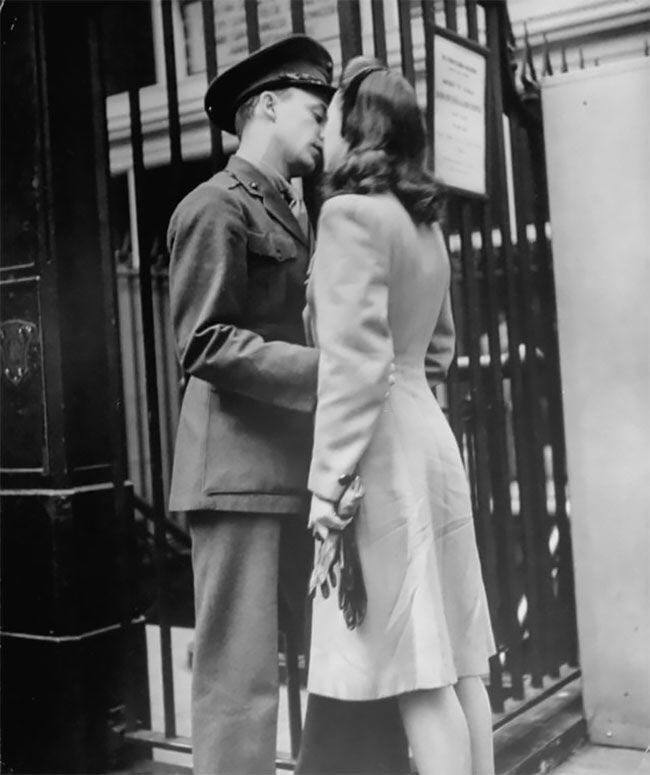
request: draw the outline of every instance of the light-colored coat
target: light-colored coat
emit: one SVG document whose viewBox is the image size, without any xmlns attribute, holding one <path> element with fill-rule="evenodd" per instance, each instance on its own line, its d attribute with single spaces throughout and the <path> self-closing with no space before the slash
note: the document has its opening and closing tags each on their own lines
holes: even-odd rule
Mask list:
<svg viewBox="0 0 650 775">
<path fill-rule="evenodd" d="M 388 393 L 390 365 L 407 360 L 424 373 L 430 388 L 444 381 L 454 354 L 455 332 L 449 297 L 449 266 L 439 225 L 416 229 L 409 215 L 393 195 L 342 195 L 327 201 L 319 222 L 319 237 L 308 292 L 306 319 L 311 341 L 322 350 L 319 362 L 318 407 L 309 489 L 325 499 L 337 501 L 345 487 L 338 479 L 354 473 L 368 445 Z M 429 297 L 421 299 L 423 278 L 430 279 L 436 274 Z M 431 333 L 421 342 L 421 330 L 424 324 Z M 419 303 L 426 304 L 424 312 L 417 309 Z"/>
<path fill-rule="evenodd" d="M 450 265 L 439 226 L 416 226 L 397 198 L 389 195 L 341 195 L 328 200 L 322 210 L 313 270 L 308 287 L 309 321 L 320 352 L 317 405 L 309 490 L 335 502 L 343 490 L 345 477 L 358 472 L 366 491 L 354 524 L 368 597 L 367 616 L 357 630 L 347 630 L 335 595 L 314 601 L 311 657 L 308 688 L 312 693 L 347 700 L 369 700 L 456 683 L 459 676 L 485 673 L 494 647 L 475 538 L 469 486 L 455 437 L 426 380 L 425 355 L 434 331 L 429 351 L 439 371 L 445 371 L 453 355 L 453 328 L 449 306 Z M 394 384 L 389 380 L 394 366 Z"/>
</svg>

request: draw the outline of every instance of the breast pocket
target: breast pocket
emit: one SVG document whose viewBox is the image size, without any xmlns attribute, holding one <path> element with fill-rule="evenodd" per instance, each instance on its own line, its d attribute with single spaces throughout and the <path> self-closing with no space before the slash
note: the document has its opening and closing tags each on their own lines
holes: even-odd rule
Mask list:
<svg viewBox="0 0 650 775">
<path fill-rule="evenodd" d="M 297 254 L 297 247 L 295 241 L 289 237 L 273 231 L 263 233 L 249 232 L 248 237 L 248 250 L 250 255 L 258 257 L 271 259 L 281 263 L 296 258 Z"/>
<path fill-rule="evenodd" d="M 248 236 L 248 245 L 249 297 L 251 309 L 256 316 L 272 316 L 274 319 L 286 303 L 288 290 L 288 275 L 292 262 L 297 258 L 297 245 L 291 238 L 273 231 L 264 233 L 250 232 Z"/>
</svg>

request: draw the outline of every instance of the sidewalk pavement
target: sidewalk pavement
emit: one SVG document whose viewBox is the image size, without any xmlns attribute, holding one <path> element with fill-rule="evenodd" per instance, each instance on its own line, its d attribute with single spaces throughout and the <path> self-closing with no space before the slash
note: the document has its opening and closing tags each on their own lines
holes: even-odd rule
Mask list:
<svg viewBox="0 0 650 775">
<path fill-rule="evenodd" d="M 587 745 L 577 750 L 570 758 L 557 768 L 552 771 L 554 775 L 650 775 L 650 740 L 649 748 L 644 751 L 601 746 Z"/>
</svg>

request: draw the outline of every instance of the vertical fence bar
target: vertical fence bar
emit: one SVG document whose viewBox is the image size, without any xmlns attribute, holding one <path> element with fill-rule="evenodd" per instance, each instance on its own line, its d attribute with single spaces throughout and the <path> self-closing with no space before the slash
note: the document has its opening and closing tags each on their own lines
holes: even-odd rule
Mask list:
<svg viewBox="0 0 650 775">
<path fill-rule="evenodd" d="M 461 262 L 466 303 L 465 309 L 467 352 L 469 359 L 469 370 L 471 401 L 471 420 L 475 454 L 475 467 L 476 503 L 474 516 L 481 553 L 482 565 L 490 607 L 493 614 L 498 613 L 500 596 L 497 575 L 495 539 L 490 505 L 491 491 L 487 432 L 488 422 L 485 388 L 480 359 L 480 339 L 483 332 L 481 308 L 474 250 L 472 244 L 472 226 L 474 210 L 470 202 L 464 201 L 460 206 Z M 496 705 L 500 705 L 502 700 L 502 678 L 499 660 L 492 660 L 490 688 Z"/>
<path fill-rule="evenodd" d="M 434 46 L 435 20 L 435 7 L 427 0 L 422 0 L 421 6 L 424 31 L 425 61 L 426 95 L 425 117 L 428 137 L 427 159 L 429 168 L 433 171 L 434 163 L 433 155 L 435 122 L 434 107 L 434 88 L 433 88 L 435 73 Z"/>
<path fill-rule="evenodd" d="M 463 339 L 458 334 L 459 323 L 462 318 L 463 303 L 460 272 L 457 268 L 459 260 L 451 250 L 450 235 L 451 229 L 447 228 L 445 236 L 451 265 L 450 293 L 453 315 L 457 330 L 455 355 L 448 371 L 447 380 L 448 410 L 448 418 L 462 455 L 463 447 L 463 415 L 465 386 L 461 380 L 458 366 L 459 344 Z M 458 203 L 452 199 L 447 205 L 447 216 L 458 222 Z"/>
<path fill-rule="evenodd" d="M 337 8 L 342 59 L 342 66 L 345 67 L 345 64 L 352 58 L 362 53 L 361 12 L 360 9 L 359 0 L 338 0 L 337 4 Z"/>
<path fill-rule="evenodd" d="M 523 699 L 523 658 L 521 646 L 521 632 L 517 615 L 520 585 L 518 579 L 516 563 L 516 540 L 511 501 L 508 457 L 506 413 L 503 390 L 504 376 L 501 361 L 501 345 L 499 333 L 499 298 L 497 261 L 492 241 L 492 221 L 489 202 L 482 204 L 481 234 L 484 263 L 484 285 L 486 293 L 488 346 L 490 363 L 488 379 L 489 401 L 489 441 L 494 520 L 500 585 L 500 606 L 497 620 L 500 632 L 507 646 L 506 665 L 510 674 L 512 695 L 516 699 Z M 488 132 L 488 151 L 491 147 L 491 132 Z"/>
<path fill-rule="evenodd" d="M 169 388 L 169 383 L 167 379 L 167 366 L 170 344 L 168 340 L 169 330 L 166 314 L 169 302 L 165 290 L 167 272 L 158 265 L 152 271 L 152 281 L 154 292 L 156 331 L 159 396 L 162 411 L 160 416 L 161 432 L 162 469 L 163 473 L 164 492 L 169 492 L 171 477 L 174 438 L 173 417 L 173 404 L 178 403 L 178 397 Z"/>
<path fill-rule="evenodd" d="M 214 11 L 214 0 L 202 0 L 202 13 L 207 82 L 209 83 L 217 76 L 217 53 Z M 222 136 L 221 130 L 210 120 L 211 154 L 212 169 L 216 172 L 223 167 L 224 160 Z"/>
<path fill-rule="evenodd" d="M 486 16 L 489 54 L 488 66 L 493 87 L 493 96 L 489 120 L 494 121 L 496 166 L 499 178 L 498 213 L 506 278 L 506 290 L 508 325 L 508 356 L 513 398 L 516 445 L 517 475 L 520 503 L 519 519 L 525 536 L 527 616 L 530 669 L 533 686 L 542 687 L 543 661 L 541 648 L 542 624 L 538 584 L 540 574 L 534 523 L 534 512 L 530 465 L 527 450 L 527 430 L 525 420 L 526 407 L 519 347 L 521 340 L 520 332 L 515 260 L 511 241 L 510 216 L 508 207 L 506 175 L 506 152 L 503 125 L 503 103 L 500 68 L 499 9 L 491 4 L 486 10 Z"/>
<path fill-rule="evenodd" d="M 523 377 L 527 408 L 525 420 L 527 424 L 530 456 L 531 491 L 538 564 L 538 578 L 540 615 L 542 626 L 542 642 L 545 671 L 555 678 L 559 676 L 553 633 L 558 624 L 554 609 L 551 585 L 549 540 L 551 532 L 551 522 L 548 514 L 544 465 L 541 408 L 542 386 L 539 370 L 538 356 L 541 344 L 538 321 L 538 307 L 531 268 L 531 249 L 527 233 L 528 210 L 527 203 L 530 179 L 521 128 L 516 119 L 510 118 L 512 144 L 517 241 L 519 292 L 524 313 L 521 317 L 522 339 L 525 346 Z"/>
<path fill-rule="evenodd" d="M 128 303 L 133 336 L 132 345 L 132 358 L 134 373 L 134 386 L 136 417 L 139 471 L 139 479 L 141 486 L 140 494 L 146 499 L 149 495 L 150 488 L 149 473 L 147 462 L 149 456 L 146 423 L 146 400 L 144 387 L 145 381 L 143 373 L 143 366 L 141 327 L 142 318 L 139 307 L 138 301 L 140 297 L 139 284 L 139 278 L 133 267 L 129 266 L 127 275 Z M 131 250 L 135 250 L 134 244 Z"/>
<path fill-rule="evenodd" d="M 167 268 L 160 270 L 158 275 L 160 298 L 160 324 L 165 332 L 163 356 L 163 381 L 169 409 L 166 419 L 166 423 L 169 442 L 168 457 L 167 462 L 171 477 L 175 433 L 178 421 L 180 406 L 179 383 L 179 365 L 176 357 L 171 320 L 169 294 L 169 276 Z"/>
<path fill-rule="evenodd" d="M 171 631 L 167 610 L 167 597 L 168 581 L 165 562 L 166 544 L 164 493 L 161 460 L 161 446 L 155 341 L 150 254 L 145 250 L 141 250 L 139 269 L 141 310 L 143 333 L 149 445 L 151 458 L 151 477 L 155 523 L 155 558 L 159 611 L 165 735 L 173 738 L 176 733 L 172 662 Z M 144 172 L 143 143 L 139 95 L 137 88 L 130 88 L 129 99 L 134 185 L 137 206 L 136 225 L 139 246 L 144 244 L 141 199 Z"/>
<path fill-rule="evenodd" d="M 387 62 L 387 53 L 384 6 L 384 0 L 372 0 L 371 6 L 372 16 L 374 53 L 376 58 L 383 62 Z"/>
<path fill-rule="evenodd" d="M 422 0 L 421 4 L 424 33 L 425 57 L 426 97 L 425 116 L 429 141 L 427 151 L 428 166 L 432 169 L 434 164 L 433 151 L 435 126 L 433 85 L 434 81 L 434 50 L 435 8 L 429 0 Z M 463 440 L 463 401 L 457 361 L 455 356 L 447 374 L 448 415 L 450 423 L 462 452 Z M 450 241 L 451 228 L 447 228 L 445 236 L 452 269 L 450 284 L 450 293 L 454 317 L 457 323 L 463 306 L 460 285 L 455 268 L 456 262 L 451 250 Z M 446 214 L 456 229 L 460 221 L 459 206 L 454 197 L 447 202 Z M 409 40 L 411 35 L 410 10 L 407 25 Z M 410 67 L 413 68 L 413 54 L 410 50 Z"/>
<path fill-rule="evenodd" d="M 261 42 L 260 36 L 258 4 L 257 0 L 244 0 L 248 48 L 250 53 L 260 48 Z"/>
<path fill-rule="evenodd" d="M 121 264 L 116 267 L 117 279 L 118 303 L 121 333 L 121 364 L 123 375 L 123 388 L 129 477 L 132 481 L 135 491 L 144 495 L 145 491 L 143 482 L 146 473 L 142 460 L 141 449 L 143 445 L 143 429 L 142 422 L 144 415 L 141 405 L 141 397 L 139 389 L 140 378 L 139 374 L 140 362 L 136 348 L 139 339 L 136 335 L 134 301 L 132 287 L 132 268 Z"/>
<path fill-rule="evenodd" d="M 181 148 L 181 133 L 178 97 L 173 21 L 173 12 L 172 3 L 164 0 L 161 4 L 162 10 L 162 19 L 164 43 L 166 83 L 170 146 L 170 160 L 172 189 L 175 199 L 180 195 L 182 152 Z M 144 245 L 140 243 L 141 251 Z"/>
<path fill-rule="evenodd" d="M 411 22 L 411 12 L 410 3 L 400 0 L 396 0 L 397 4 L 399 27 L 401 59 L 403 75 L 413 87 L 415 84 L 415 74 L 413 50 Z"/>
<path fill-rule="evenodd" d="M 456 0 L 444 0 L 444 8 L 445 24 L 446 28 L 453 32 L 457 32 L 457 5 Z"/>
<path fill-rule="evenodd" d="M 532 180 L 535 191 L 533 202 L 534 220 L 537 234 L 536 247 L 538 258 L 538 265 L 545 303 L 545 330 L 543 334 L 548 388 L 549 415 L 552 443 L 552 463 L 556 522 L 559 533 L 558 560 L 558 596 L 566 644 L 565 658 L 572 665 L 577 664 L 577 641 L 571 532 L 568 519 L 566 493 L 567 475 L 559 351 L 555 286 L 551 247 L 546 232 L 546 225 L 549 218 L 544 143 L 540 125 L 526 127 L 531 155 Z"/>
<path fill-rule="evenodd" d="M 508 449 L 508 429 L 504 391 L 504 371 L 501 360 L 501 343 L 500 328 L 501 300 L 500 281 L 503 271 L 496 254 L 493 241 L 493 225 L 494 219 L 492 203 L 505 193 L 499 189 L 501 182 L 495 162 L 496 133 L 498 129 L 493 119 L 493 114 L 488 106 L 487 136 L 486 151 L 489 162 L 488 183 L 490 187 L 490 199 L 482 203 L 480 217 L 488 339 L 489 361 L 488 389 L 489 393 L 489 442 L 495 532 L 500 589 L 500 604 L 497 622 L 502 647 L 505 642 L 505 666 L 510 676 L 510 690 L 514 699 L 524 699 L 522 633 L 518 616 L 518 604 L 522 596 L 516 557 L 518 549 L 516 527 L 513 516 L 510 484 L 511 476 Z M 488 67 L 487 92 L 487 105 L 491 107 L 497 85 L 493 80 L 501 76 L 494 67 Z"/>
<path fill-rule="evenodd" d="M 291 16 L 292 33 L 305 33 L 306 29 L 305 24 L 304 0 L 291 0 L 290 6 Z"/>
<path fill-rule="evenodd" d="M 474 41 L 478 41 L 478 30 L 477 7 L 476 0 L 465 0 L 465 5 L 468 37 Z"/>
<path fill-rule="evenodd" d="M 496 619 L 498 631 L 498 648 L 502 648 L 505 641 L 505 665 L 510 677 L 510 691 L 513 698 L 521 701 L 524 697 L 524 671 L 521 630 L 518 617 L 518 603 L 521 598 L 521 586 L 516 562 L 517 539 L 512 510 L 507 433 L 506 410 L 504 398 L 504 376 L 501 360 L 499 276 L 499 272 L 492 237 L 492 211 L 490 201 L 481 203 L 479 216 L 484 266 L 484 295 L 486 307 L 489 361 L 489 373 L 487 378 L 490 463 L 493 505 L 494 532 L 497 554 L 497 568 L 500 590 L 498 615 Z M 475 0 L 466 0 L 468 34 L 473 40 L 478 40 L 477 8 Z M 495 126 L 488 120 L 486 153 L 490 160 L 493 156 Z M 504 691 L 498 696 L 491 692 L 492 704 L 495 710 L 503 711 Z M 494 85 L 491 80 L 495 73 L 488 70 L 487 105 L 491 104 Z M 491 671 L 495 670 L 494 663 L 500 659 L 498 655 L 492 659 Z M 491 174 L 487 182 L 495 183 Z"/>
</svg>

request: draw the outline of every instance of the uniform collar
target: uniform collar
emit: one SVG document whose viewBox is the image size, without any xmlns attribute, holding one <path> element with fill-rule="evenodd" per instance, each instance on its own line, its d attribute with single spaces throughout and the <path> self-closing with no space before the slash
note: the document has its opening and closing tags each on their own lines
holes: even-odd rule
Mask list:
<svg viewBox="0 0 650 775">
<path fill-rule="evenodd" d="M 257 167 L 271 182 L 275 186 L 286 201 L 290 203 L 294 196 L 292 187 L 289 181 L 272 167 L 261 161 L 257 162 L 248 161 L 250 164 Z"/>
<path fill-rule="evenodd" d="M 307 246 L 307 239 L 292 212 L 283 193 L 287 189 L 291 191 L 289 183 L 279 174 L 266 165 L 262 168 L 240 156 L 232 155 L 229 160 L 226 168 L 230 175 L 254 197 L 262 199 L 265 207 L 271 216 L 280 223 L 297 239 L 303 244 Z"/>
</svg>

